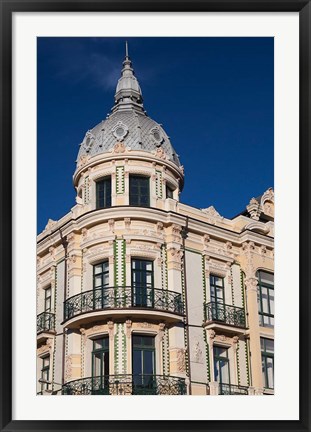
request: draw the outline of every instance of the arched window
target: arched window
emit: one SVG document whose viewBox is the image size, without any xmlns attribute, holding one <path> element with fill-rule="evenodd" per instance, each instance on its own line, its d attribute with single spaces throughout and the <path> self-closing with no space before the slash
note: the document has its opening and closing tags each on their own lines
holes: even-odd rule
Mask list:
<svg viewBox="0 0 311 432">
<path fill-rule="evenodd" d="M 265 271 L 260 270 L 257 272 L 258 282 L 258 301 L 259 323 L 260 325 L 266 327 L 274 327 L 274 275 Z"/>
</svg>

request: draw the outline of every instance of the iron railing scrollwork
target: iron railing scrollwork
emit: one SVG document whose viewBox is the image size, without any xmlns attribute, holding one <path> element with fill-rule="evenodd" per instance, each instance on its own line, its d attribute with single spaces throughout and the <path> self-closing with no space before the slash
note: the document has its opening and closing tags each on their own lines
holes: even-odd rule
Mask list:
<svg viewBox="0 0 311 432">
<path fill-rule="evenodd" d="M 176 292 L 148 287 L 130 287 L 118 286 L 116 287 L 105 287 L 83 292 L 67 299 L 64 303 L 64 320 L 67 320 L 83 313 L 106 309 L 133 308 L 144 308 L 158 310 L 184 315 L 184 307 L 181 294 Z"/>
<path fill-rule="evenodd" d="M 43 312 L 38 315 L 37 316 L 37 333 L 39 333 L 45 331 L 54 331 L 55 329 L 55 314 L 50 312 Z"/>
<path fill-rule="evenodd" d="M 187 394 L 185 379 L 173 376 L 153 375 L 138 375 L 121 374 L 117 375 L 111 375 L 91 377 L 81 379 L 68 382 L 62 386 L 62 395 L 183 395 Z"/>
<path fill-rule="evenodd" d="M 219 383 L 219 394 L 222 395 L 248 395 L 248 387 L 224 383 Z"/>
<path fill-rule="evenodd" d="M 231 325 L 237 327 L 246 328 L 245 312 L 243 308 L 238 307 L 214 302 L 210 302 L 205 305 L 205 321 L 216 321 Z"/>
</svg>

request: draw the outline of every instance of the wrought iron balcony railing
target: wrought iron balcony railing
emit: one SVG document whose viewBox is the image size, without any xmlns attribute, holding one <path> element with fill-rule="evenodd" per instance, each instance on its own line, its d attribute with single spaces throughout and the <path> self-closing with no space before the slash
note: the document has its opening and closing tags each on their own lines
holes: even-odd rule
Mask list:
<svg viewBox="0 0 311 432">
<path fill-rule="evenodd" d="M 135 308 L 144 309 L 151 309 L 164 311 L 184 315 L 184 307 L 181 294 L 173 291 L 157 289 L 149 287 L 118 287 L 106 287 L 88 291 L 75 295 L 67 299 L 64 304 L 64 320 L 67 320 L 83 313 L 100 310 L 111 309 Z"/>
<path fill-rule="evenodd" d="M 219 383 L 219 394 L 222 395 L 248 395 L 248 387 L 224 383 Z"/>
<path fill-rule="evenodd" d="M 179 377 L 156 375 L 126 375 L 111 375 L 91 377 L 81 379 L 68 382 L 62 386 L 62 395 L 184 395 L 187 393 L 186 388 L 185 379 Z"/>
<path fill-rule="evenodd" d="M 243 308 L 238 307 L 214 302 L 210 302 L 205 305 L 205 321 L 215 321 L 230 325 L 237 327 L 246 328 L 245 312 Z"/>
<path fill-rule="evenodd" d="M 55 314 L 50 312 L 43 312 L 38 315 L 37 316 L 37 333 L 39 333 L 45 331 L 54 331 L 55 329 Z"/>
</svg>

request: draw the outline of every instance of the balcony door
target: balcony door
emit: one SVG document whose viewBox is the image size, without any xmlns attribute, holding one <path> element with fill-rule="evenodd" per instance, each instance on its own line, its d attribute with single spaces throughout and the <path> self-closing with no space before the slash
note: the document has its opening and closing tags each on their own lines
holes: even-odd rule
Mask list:
<svg viewBox="0 0 311 432">
<path fill-rule="evenodd" d="M 224 387 L 228 387 L 230 390 L 230 371 L 228 353 L 228 349 L 223 347 L 214 346 L 214 379 L 219 383 L 220 389 L 220 394 L 224 394 L 226 391 Z"/>
<path fill-rule="evenodd" d="M 133 389 L 133 394 L 156 394 L 155 366 L 155 340 L 154 336 L 133 335 L 132 340 L 132 357 Z"/>
<path fill-rule="evenodd" d="M 213 275 L 210 275 L 210 292 L 212 307 L 212 319 L 219 321 L 225 321 L 225 309 L 224 302 L 225 304 L 224 293 L 224 278 Z"/>
<path fill-rule="evenodd" d="M 140 259 L 132 259 L 132 306 L 137 307 L 153 307 L 154 303 L 153 279 L 153 261 L 144 260 Z"/>
<path fill-rule="evenodd" d="M 93 340 L 92 363 L 92 394 L 109 394 L 109 337 L 104 337 L 99 339 Z"/>
<path fill-rule="evenodd" d="M 93 266 L 93 288 L 94 292 L 93 299 L 93 306 L 94 310 L 102 309 L 109 307 L 109 292 L 107 289 L 109 286 L 109 264 L 108 260 L 107 260 Z"/>
</svg>

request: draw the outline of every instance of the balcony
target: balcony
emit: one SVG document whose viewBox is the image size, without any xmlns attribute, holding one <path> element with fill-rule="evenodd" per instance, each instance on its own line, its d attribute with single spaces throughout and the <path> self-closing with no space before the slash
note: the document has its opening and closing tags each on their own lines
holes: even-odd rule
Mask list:
<svg viewBox="0 0 311 432">
<path fill-rule="evenodd" d="M 55 333 L 55 314 L 50 312 L 43 312 L 38 315 L 37 316 L 37 342 L 41 342 L 48 338 L 53 334 Z"/>
<path fill-rule="evenodd" d="M 64 321 L 67 327 L 73 325 L 80 324 L 94 320 L 100 315 L 106 315 L 110 317 L 114 315 L 138 315 L 145 318 L 152 317 L 153 314 L 158 318 L 162 318 L 173 321 L 180 320 L 180 315 L 184 316 L 184 307 L 181 294 L 176 292 L 148 287 L 118 287 L 105 287 L 80 293 L 69 298 L 64 303 Z"/>
<path fill-rule="evenodd" d="M 187 395 L 185 380 L 186 379 L 172 376 L 154 375 L 127 375 L 116 375 L 89 377 L 77 380 L 71 381 L 63 385 L 62 392 L 63 395 Z"/>
<path fill-rule="evenodd" d="M 44 312 L 38 315 L 37 316 L 37 334 L 43 332 L 50 332 L 55 330 L 55 314 L 53 313 L 48 312 Z"/>
<path fill-rule="evenodd" d="M 248 387 L 244 386 L 234 385 L 233 384 L 219 383 L 219 394 L 222 395 L 247 395 L 249 394 Z"/>
<path fill-rule="evenodd" d="M 205 318 L 206 324 L 215 323 L 219 325 L 223 325 L 241 328 L 245 329 L 246 326 L 245 313 L 244 309 L 239 307 L 213 302 L 205 304 Z"/>
</svg>

